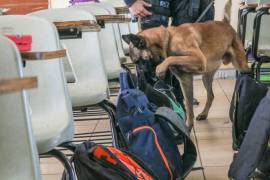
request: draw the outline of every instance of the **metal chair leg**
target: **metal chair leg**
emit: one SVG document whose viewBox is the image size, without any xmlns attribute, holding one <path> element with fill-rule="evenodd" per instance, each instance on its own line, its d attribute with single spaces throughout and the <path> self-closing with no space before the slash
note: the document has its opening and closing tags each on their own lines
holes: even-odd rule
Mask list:
<svg viewBox="0 0 270 180">
<path fill-rule="evenodd" d="M 196 148 L 197 146 L 198 155 L 200 163 L 200 166 L 198 167 L 192 167 L 194 168 L 190 171 L 194 171 L 201 170 L 203 175 L 203 179 L 206 180 L 207 180 L 204 170 L 203 163 L 202 165 L 202 160 L 200 152 L 199 145 L 195 130 L 195 127 L 193 127 L 193 131 L 195 140 Z"/>
<path fill-rule="evenodd" d="M 61 152 L 58 150 L 54 149 L 49 152 L 45 154 L 47 155 L 50 155 L 54 157 L 60 161 L 64 166 L 65 170 L 65 176 L 61 179 L 70 180 L 76 180 L 76 174 L 74 168 L 73 169 L 72 165 L 66 156 Z"/>
<path fill-rule="evenodd" d="M 113 138 L 113 145 L 118 148 L 125 148 L 126 146 L 124 142 L 124 139 L 122 135 L 116 119 L 116 109 L 115 105 L 108 101 L 109 100 L 104 100 L 100 105 L 102 106 L 105 111 L 109 114 L 110 122 L 111 129 Z"/>
<path fill-rule="evenodd" d="M 78 143 L 83 142 L 90 139 L 95 138 L 93 141 L 98 140 L 97 144 L 111 145 L 112 144 L 117 147 L 120 147 L 120 143 L 118 142 L 119 136 L 119 130 L 117 127 L 118 125 L 116 119 L 116 109 L 112 103 L 107 100 L 103 100 L 103 101 L 99 103 L 94 106 L 91 106 L 77 107 L 73 109 L 73 114 L 76 122 L 79 121 L 93 121 L 91 120 L 97 121 L 107 119 L 111 120 L 110 121 L 110 130 L 95 132 L 95 127 L 93 131 L 93 132 L 76 133 L 73 141 L 71 142 Z M 98 116 L 102 116 L 103 117 L 96 117 Z M 106 116 L 106 118 L 104 117 L 103 116 Z M 84 110 L 83 112 L 81 111 Z"/>
<path fill-rule="evenodd" d="M 108 103 L 107 100 L 104 100 L 104 101 L 100 103 L 100 106 L 108 113 L 110 121 L 110 127 L 112 134 L 112 140 L 113 146 L 118 147 L 118 143 L 117 138 L 115 127 L 116 127 L 116 120 L 115 113 L 113 111 L 107 104 Z"/>
</svg>

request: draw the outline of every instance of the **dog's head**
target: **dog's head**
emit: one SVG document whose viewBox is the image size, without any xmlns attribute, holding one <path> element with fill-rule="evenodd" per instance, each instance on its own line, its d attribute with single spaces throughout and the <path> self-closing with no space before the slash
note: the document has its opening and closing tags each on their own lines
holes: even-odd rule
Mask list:
<svg viewBox="0 0 270 180">
<path fill-rule="evenodd" d="M 135 63 L 136 63 L 140 60 L 149 60 L 154 57 L 153 56 L 151 50 L 147 47 L 147 43 L 145 38 L 141 36 L 133 34 L 129 34 L 125 35 L 122 35 L 123 40 L 129 45 L 129 54 L 131 58 L 131 60 Z"/>
<path fill-rule="evenodd" d="M 162 57 L 162 50 L 163 52 L 161 45 L 158 43 L 152 43 L 152 39 L 150 39 L 146 36 L 132 34 L 128 34 L 126 35 L 122 35 L 123 40 L 129 45 L 129 54 L 133 62 L 136 63 L 141 60 L 146 61 L 153 61 L 156 63 L 160 63 L 163 59 L 165 57 Z"/>
</svg>

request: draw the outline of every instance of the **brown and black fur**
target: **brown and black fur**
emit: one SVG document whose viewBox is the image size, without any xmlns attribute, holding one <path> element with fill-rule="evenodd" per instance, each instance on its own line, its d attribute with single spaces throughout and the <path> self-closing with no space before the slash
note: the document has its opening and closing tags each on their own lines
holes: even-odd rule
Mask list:
<svg viewBox="0 0 270 180">
<path fill-rule="evenodd" d="M 213 78 L 215 73 L 219 68 L 222 63 L 227 64 L 232 63 L 237 70 L 244 71 L 249 71 L 244 49 L 235 31 L 228 22 L 229 22 L 229 6 L 231 6 L 231 0 L 229 0 L 225 8 L 226 13 L 223 21 L 210 21 L 202 23 L 189 23 L 174 27 L 165 28 L 163 26 L 142 31 L 136 35 L 123 35 L 123 39 L 129 44 L 131 59 L 135 62 L 140 59 L 148 60 L 153 59 L 160 62 L 156 69 L 156 76 L 163 76 L 168 69 L 170 69 L 180 82 L 185 100 L 185 106 L 187 113 L 187 126 L 191 128 L 193 125 L 194 114 L 193 109 L 193 75 L 198 74 L 202 74 L 203 76 L 202 80 L 207 92 L 207 101 L 203 110 L 196 118 L 198 120 L 202 120 L 207 119 L 208 113 L 213 101 L 214 97 L 212 86 Z"/>
</svg>

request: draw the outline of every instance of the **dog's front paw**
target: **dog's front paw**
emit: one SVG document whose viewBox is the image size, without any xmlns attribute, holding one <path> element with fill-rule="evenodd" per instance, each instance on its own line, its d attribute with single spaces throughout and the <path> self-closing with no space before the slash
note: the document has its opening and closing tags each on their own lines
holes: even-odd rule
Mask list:
<svg viewBox="0 0 270 180">
<path fill-rule="evenodd" d="M 207 120 L 207 115 L 203 113 L 199 114 L 196 118 L 197 121 L 200 121 Z"/>
<path fill-rule="evenodd" d="M 167 66 L 163 64 L 161 64 L 157 66 L 156 69 L 156 76 L 159 77 L 163 77 L 165 74 L 167 70 Z"/>
</svg>

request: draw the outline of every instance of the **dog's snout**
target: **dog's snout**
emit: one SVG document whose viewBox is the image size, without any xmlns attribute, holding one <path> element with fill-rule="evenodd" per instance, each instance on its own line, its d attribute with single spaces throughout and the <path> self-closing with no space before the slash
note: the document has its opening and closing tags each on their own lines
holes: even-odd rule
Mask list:
<svg viewBox="0 0 270 180">
<path fill-rule="evenodd" d="M 148 51 L 146 50 L 142 52 L 142 59 L 146 60 L 150 60 L 153 56 L 151 55 L 153 54 Z"/>
</svg>

